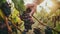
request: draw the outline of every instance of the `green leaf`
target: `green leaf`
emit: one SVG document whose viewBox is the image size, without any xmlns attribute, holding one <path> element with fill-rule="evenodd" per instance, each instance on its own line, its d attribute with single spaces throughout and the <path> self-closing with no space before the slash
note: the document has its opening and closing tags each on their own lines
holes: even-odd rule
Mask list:
<svg viewBox="0 0 60 34">
<path fill-rule="evenodd" d="M 16 8 L 16 9 L 20 11 L 20 14 L 24 13 L 22 12 L 25 11 L 24 1 L 22 0 L 11 0 L 13 1 Z"/>
</svg>

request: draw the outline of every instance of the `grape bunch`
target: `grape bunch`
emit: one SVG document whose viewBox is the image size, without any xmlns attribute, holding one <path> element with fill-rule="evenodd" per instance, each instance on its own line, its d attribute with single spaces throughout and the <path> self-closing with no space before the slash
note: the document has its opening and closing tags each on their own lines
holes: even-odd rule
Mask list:
<svg viewBox="0 0 60 34">
<path fill-rule="evenodd" d="M 27 10 L 23 12 L 23 15 L 22 13 L 21 18 L 24 22 L 25 29 L 30 30 L 28 29 L 32 29 L 32 27 L 31 27 L 33 23 L 34 25 L 34 22 L 32 18 L 32 16 L 30 16 L 30 13 L 31 11 L 28 7 Z"/>
<path fill-rule="evenodd" d="M 11 13 L 11 8 L 7 2 L 3 3 L 2 3 L 1 7 L 2 11 L 4 14 L 4 15 L 8 17 Z"/>
</svg>

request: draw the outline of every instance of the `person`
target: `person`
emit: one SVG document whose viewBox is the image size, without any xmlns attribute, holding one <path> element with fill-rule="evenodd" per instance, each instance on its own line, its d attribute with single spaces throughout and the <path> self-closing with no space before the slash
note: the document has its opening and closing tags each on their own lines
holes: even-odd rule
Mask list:
<svg viewBox="0 0 60 34">
<path fill-rule="evenodd" d="M 27 4 L 26 7 L 26 11 L 24 11 L 22 15 L 22 19 L 24 22 L 26 32 L 29 32 L 27 31 L 32 29 L 32 24 L 34 24 L 33 17 L 32 17 L 34 13 L 36 10 L 36 4 Z"/>
</svg>

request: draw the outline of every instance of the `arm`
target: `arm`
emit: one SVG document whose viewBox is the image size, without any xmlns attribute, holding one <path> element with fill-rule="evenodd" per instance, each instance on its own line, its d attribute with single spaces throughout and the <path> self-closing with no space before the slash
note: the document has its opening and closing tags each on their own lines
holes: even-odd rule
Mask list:
<svg viewBox="0 0 60 34">
<path fill-rule="evenodd" d="M 31 12 L 30 11 L 30 15 L 31 15 L 35 14 L 33 13 L 36 12 L 36 8 L 33 8 Z"/>
<path fill-rule="evenodd" d="M 31 15 L 35 14 L 33 13 L 37 11 L 36 10 L 37 5 L 35 3 L 35 6 L 34 4 L 32 8 L 31 6 L 31 10 L 30 15 Z"/>
</svg>

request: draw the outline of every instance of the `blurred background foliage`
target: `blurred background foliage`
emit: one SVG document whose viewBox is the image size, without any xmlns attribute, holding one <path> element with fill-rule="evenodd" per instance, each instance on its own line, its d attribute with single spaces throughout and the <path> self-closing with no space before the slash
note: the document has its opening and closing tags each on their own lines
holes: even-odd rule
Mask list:
<svg viewBox="0 0 60 34">
<path fill-rule="evenodd" d="M 55 29 L 55 30 L 60 31 L 60 9 L 58 9 L 56 11 L 50 11 L 48 14 L 47 11 L 43 8 L 40 12 L 38 12 L 33 15 L 35 16 L 38 20 L 42 21 L 42 23 L 44 23 L 47 24 L 49 26 Z M 57 32 L 53 31 L 53 34 L 57 34 Z M 54 21 L 55 20 L 55 21 Z M 55 25 L 56 25 L 56 26 Z M 55 27 L 54 26 L 55 26 Z M 44 29 L 44 28 L 43 29 Z"/>
</svg>

